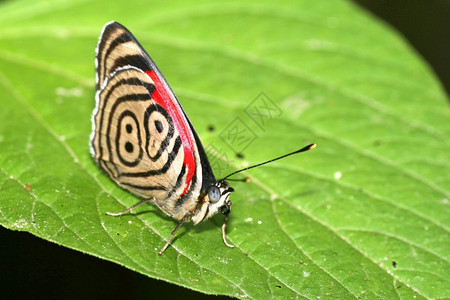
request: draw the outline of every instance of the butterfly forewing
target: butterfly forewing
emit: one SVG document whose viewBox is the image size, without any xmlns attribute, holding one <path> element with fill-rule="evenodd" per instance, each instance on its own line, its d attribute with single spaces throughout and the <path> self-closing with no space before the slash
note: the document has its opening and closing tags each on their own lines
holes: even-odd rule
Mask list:
<svg viewBox="0 0 450 300">
<path fill-rule="evenodd" d="M 193 128 L 169 86 L 149 56 L 142 48 L 130 32 L 118 23 L 113 22 L 105 26 L 98 45 L 96 62 L 97 72 L 97 105 L 93 115 L 94 130 L 91 139 L 91 150 L 94 157 L 105 172 L 122 187 L 145 199 L 153 199 L 154 203 L 169 215 L 181 220 L 188 210 L 193 212 L 198 204 L 199 196 L 214 178 L 200 142 Z"/>
<path fill-rule="evenodd" d="M 150 59 L 148 55 L 129 31 L 118 23 L 112 22 L 105 26 L 102 32 L 100 40 L 97 46 L 96 69 L 97 73 L 97 89 L 98 91 L 107 78 L 120 67 L 129 66 L 134 66 L 142 70 L 150 70 L 151 68 Z"/>
</svg>

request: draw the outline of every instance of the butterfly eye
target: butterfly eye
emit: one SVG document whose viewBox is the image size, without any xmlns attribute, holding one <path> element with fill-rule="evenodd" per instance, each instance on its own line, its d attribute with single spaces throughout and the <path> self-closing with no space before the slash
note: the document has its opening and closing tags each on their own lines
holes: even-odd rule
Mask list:
<svg viewBox="0 0 450 300">
<path fill-rule="evenodd" d="M 213 203 L 217 203 L 219 200 L 221 195 L 220 191 L 218 187 L 213 185 L 212 187 L 211 185 L 208 191 L 208 196 L 211 202 Z"/>
</svg>

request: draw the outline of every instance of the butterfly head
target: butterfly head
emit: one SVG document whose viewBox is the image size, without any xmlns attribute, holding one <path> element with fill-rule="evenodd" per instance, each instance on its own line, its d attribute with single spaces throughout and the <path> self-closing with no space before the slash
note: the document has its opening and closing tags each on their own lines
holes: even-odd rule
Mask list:
<svg viewBox="0 0 450 300">
<path fill-rule="evenodd" d="M 196 224 L 209 218 L 216 214 L 219 211 L 225 215 L 229 214 L 231 210 L 231 202 L 229 199 L 230 194 L 235 190 L 229 186 L 228 182 L 224 180 L 221 180 L 209 186 L 204 197 L 203 205 L 197 213 L 193 216 L 192 221 Z"/>
</svg>

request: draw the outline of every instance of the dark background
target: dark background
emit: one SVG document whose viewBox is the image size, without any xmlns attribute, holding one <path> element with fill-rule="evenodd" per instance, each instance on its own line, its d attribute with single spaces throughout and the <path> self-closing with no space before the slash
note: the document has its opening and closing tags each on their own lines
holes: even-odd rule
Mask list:
<svg viewBox="0 0 450 300">
<path fill-rule="evenodd" d="M 421 56 L 426 60 L 440 80 L 446 90 L 448 96 L 450 93 L 450 1 L 446 0 L 409 0 L 405 1 L 399 0 L 352 0 L 374 15 L 383 20 L 405 37 Z"/>
<path fill-rule="evenodd" d="M 48 242 L 23 232 L 14 232 L 0 227 L 0 298 L 7 299 L 47 297 L 51 299 L 56 298 L 68 299 L 83 298 L 87 299 L 100 298 L 148 298 L 177 297 L 203 299 L 212 297 L 157 280 L 153 280 L 112 263 L 95 258 Z M 357 3 L 388 23 L 404 36 L 432 67 L 449 94 L 450 86 L 450 1 L 420 0 L 353 0 Z"/>
</svg>

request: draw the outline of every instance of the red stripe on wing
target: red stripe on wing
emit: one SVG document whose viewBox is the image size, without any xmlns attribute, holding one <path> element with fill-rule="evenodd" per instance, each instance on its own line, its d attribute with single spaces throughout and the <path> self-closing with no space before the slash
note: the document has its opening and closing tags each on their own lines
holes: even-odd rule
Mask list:
<svg viewBox="0 0 450 300">
<path fill-rule="evenodd" d="M 176 100 L 171 98 L 165 86 L 161 81 L 158 75 L 152 70 L 144 72 L 154 81 L 155 89 L 152 95 L 152 99 L 164 108 L 165 108 L 171 117 L 180 135 L 184 151 L 184 164 L 187 168 L 187 173 L 184 190 L 180 196 L 184 195 L 188 189 L 195 171 L 195 163 L 194 154 L 195 148 L 193 142 L 193 136 L 190 127 L 185 118 L 184 114 L 179 106 L 177 105 Z"/>
</svg>

